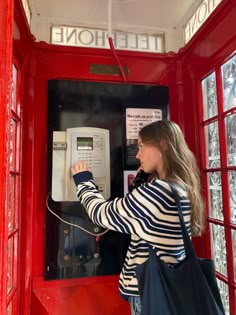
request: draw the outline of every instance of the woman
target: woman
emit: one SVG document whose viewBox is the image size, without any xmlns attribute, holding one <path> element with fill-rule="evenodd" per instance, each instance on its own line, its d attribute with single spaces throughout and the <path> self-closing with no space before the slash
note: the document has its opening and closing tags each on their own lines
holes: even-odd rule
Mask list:
<svg viewBox="0 0 236 315">
<path fill-rule="evenodd" d="M 94 223 L 115 231 L 131 234 L 131 240 L 120 277 L 119 288 L 121 296 L 130 302 L 132 315 L 141 315 L 141 306 L 135 272 L 135 267 L 148 259 L 148 248 L 149 244 L 157 248 L 161 259 L 168 263 L 175 263 L 184 259 L 185 255 L 178 213 L 169 183 L 174 183 L 180 197 L 186 226 L 190 235 L 200 235 L 203 229 L 204 213 L 203 201 L 201 195 L 199 177 L 195 159 L 187 145 L 181 130 L 176 123 L 162 120 L 145 126 L 139 133 L 137 158 L 140 162 L 140 168 L 145 172 L 154 176 L 150 182 L 145 183 L 122 198 L 117 198 L 111 201 L 106 201 L 96 188 L 90 170 L 84 161 L 77 161 L 71 169 L 77 189 L 78 198 L 87 211 L 89 216 Z"/>
</svg>

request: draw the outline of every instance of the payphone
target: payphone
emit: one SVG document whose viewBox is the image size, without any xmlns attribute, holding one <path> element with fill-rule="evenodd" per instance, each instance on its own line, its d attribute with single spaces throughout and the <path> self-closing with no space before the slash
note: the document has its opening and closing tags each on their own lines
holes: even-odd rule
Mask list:
<svg viewBox="0 0 236 315">
<path fill-rule="evenodd" d="M 54 203 L 53 207 L 57 207 L 56 212 L 52 209 L 47 199 L 47 207 L 50 212 L 59 219 L 59 238 L 57 256 L 58 274 L 59 278 L 93 276 L 97 274 L 100 263 L 101 265 L 100 251 L 97 239 L 108 231 L 90 221 L 82 206 L 78 201 L 76 193 L 76 188 L 70 170 L 72 165 L 78 160 L 85 160 L 87 164 L 91 169 L 95 182 L 99 190 L 106 200 L 110 198 L 110 147 L 109 130 L 103 128 L 87 127 L 76 127 L 74 128 L 67 128 L 66 131 L 53 131 L 52 152 L 52 177 L 51 196 Z M 61 206 L 66 203 L 67 212 L 65 209 L 60 212 Z M 69 212 L 75 208 L 78 215 L 73 215 Z"/>
<path fill-rule="evenodd" d="M 75 128 L 68 128 L 66 132 L 60 131 L 53 131 L 53 146 L 52 169 L 52 199 L 55 201 L 78 201 L 74 182 L 70 172 L 71 166 L 78 160 L 85 160 L 91 169 L 95 181 L 98 189 L 105 198 L 105 199 L 109 199 L 110 195 L 110 155 L 109 134 L 109 130 L 101 128 L 83 127 L 79 127 Z"/>
</svg>

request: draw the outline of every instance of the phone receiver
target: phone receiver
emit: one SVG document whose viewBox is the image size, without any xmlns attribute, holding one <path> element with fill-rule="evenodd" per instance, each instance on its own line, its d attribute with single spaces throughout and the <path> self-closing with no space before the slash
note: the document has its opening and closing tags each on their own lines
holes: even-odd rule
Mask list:
<svg viewBox="0 0 236 315">
<path fill-rule="evenodd" d="M 139 187 L 139 186 L 147 181 L 150 174 L 145 173 L 142 169 L 140 172 L 138 172 L 133 181 L 132 186 L 135 188 Z"/>
</svg>

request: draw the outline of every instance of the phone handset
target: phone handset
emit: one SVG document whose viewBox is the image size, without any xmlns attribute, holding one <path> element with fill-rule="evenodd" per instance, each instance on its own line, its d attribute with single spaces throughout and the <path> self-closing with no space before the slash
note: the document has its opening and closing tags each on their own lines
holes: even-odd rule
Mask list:
<svg viewBox="0 0 236 315">
<path fill-rule="evenodd" d="M 148 178 L 150 174 L 145 173 L 143 170 L 140 170 L 137 174 L 133 180 L 132 185 L 133 188 L 136 188 L 143 184 L 143 183 L 147 182 Z"/>
</svg>

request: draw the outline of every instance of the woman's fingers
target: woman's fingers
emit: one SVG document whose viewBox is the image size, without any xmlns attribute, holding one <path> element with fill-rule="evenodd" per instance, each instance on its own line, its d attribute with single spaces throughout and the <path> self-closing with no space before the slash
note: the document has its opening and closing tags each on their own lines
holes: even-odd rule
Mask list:
<svg viewBox="0 0 236 315">
<path fill-rule="evenodd" d="M 88 167 L 86 162 L 81 160 L 77 161 L 76 161 L 71 168 L 71 171 L 72 175 L 73 175 L 80 172 L 87 171 L 91 171 L 89 167 Z"/>
</svg>

